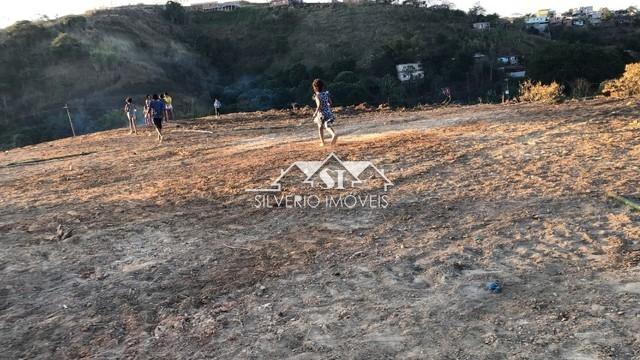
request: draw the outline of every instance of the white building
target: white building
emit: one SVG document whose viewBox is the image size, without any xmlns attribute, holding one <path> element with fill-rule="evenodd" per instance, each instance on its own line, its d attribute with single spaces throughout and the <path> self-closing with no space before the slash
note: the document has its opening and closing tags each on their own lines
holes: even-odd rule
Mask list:
<svg viewBox="0 0 640 360">
<path fill-rule="evenodd" d="M 270 2 L 270 6 L 273 7 L 292 6 L 303 4 L 303 0 L 271 0 Z"/>
<path fill-rule="evenodd" d="M 391 3 L 393 5 L 398 5 L 400 6 L 405 5 L 412 6 L 421 7 L 425 8 L 430 6 L 430 0 L 392 0 Z M 349 0 L 344 0 L 344 2 L 349 2 Z M 371 1 L 374 2 L 376 1 Z"/>
<path fill-rule="evenodd" d="M 506 75 L 511 78 L 524 78 L 526 75 L 526 71 L 524 70 L 519 70 L 521 71 L 516 71 L 506 72 Z"/>
<path fill-rule="evenodd" d="M 424 72 L 421 63 L 408 63 L 406 64 L 400 64 L 396 65 L 398 75 L 398 79 L 403 82 L 418 79 L 424 79 Z"/>
<path fill-rule="evenodd" d="M 515 55 L 512 55 L 508 56 L 501 56 L 496 59 L 497 63 L 503 65 L 518 65 L 520 61 L 519 62 L 519 57 Z"/>
<path fill-rule="evenodd" d="M 555 11 L 548 9 L 541 9 L 531 16 L 525 18 L 525 22 L 526 26 L 530 28 L 534 28 L 541 32 L 547 31 L 549 26 L 550 21 L 555 15 Z"/>
<path fill-rule="evenodd" d="M 236 10 L 242 6 L 240 2 L 236 1 L 237 2 L 223 2 L 225 3 L 213 2 L 203 3 L 191 5 L 191 9 L 195 11 L 208 12 L 226 12 Z"/>
<path fill-rule="evenodd" d="M 585 23 L 589 23 L 593 25 L 601 24 L 601 15 L 602 17 L 601 11 L 597 10 L 597 11 L 593 9 L 593 6 L 586 6 L 578 8 L 571 10 L 573 20 L 583 20 L 582 21 L 582 26 Z"/>
<path fill-rule="evenodd" d="M 490 28 L 490 23 L 488 22 L 477 22 L 472 25 L 475 30 L 485 30 Z"/>
</svg>

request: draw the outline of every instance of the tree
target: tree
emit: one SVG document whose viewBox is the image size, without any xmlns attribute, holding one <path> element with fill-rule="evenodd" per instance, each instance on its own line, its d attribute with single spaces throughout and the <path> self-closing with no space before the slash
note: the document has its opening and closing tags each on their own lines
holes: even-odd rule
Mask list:
<svg viewBox="0 0 640 360">
<path fill-rule="evenodd" d="M 546 46 L 535 53 L 529 58 L 528 67 L 528 73 L 532 79 L 548 83 L 555 81 L 568 85 L 578 78 L 584 78 L 594 84 L 610 78 L 618 77 L 624 70 L 624 61 L 621 52 L 614 50 L 609 50 L 586 44 L 564 44 L 560 43 Z"/>
<path fill-rule="evenodd" d="M 372 56 L 369 66 L 370 73 L 378 77 L 381 77 L 387 74 L 393 74 L 395 71 L 395 67 L 396 65 L 393 54 L 393 50 L 389 46 L 384 46 Z"/>
<path fill-rule="evenodd" d="M 294 65 L 287 71 L 288 75 L 288 81 L 290 86 L 296 86 L 300 84 L 300 83 L 309 79 L 309 74 L 305 65 L 301 63 L 298 63 Z"/>
<path fill-rule="evenodd" d="M 468 15 L 476 20 L 486 14 L 486 10 L 481 6 L 480 2 L 476 2 L 468 11 Z"/>
<path fill-rule="evenodd" d="M 180 3 L 172 1 L 168 1 L 165 6 L 164 15 L 168 20 L 176 24 L 184 24 L 186 21 L 186 13 L 184 7 Z"/>
</svg>

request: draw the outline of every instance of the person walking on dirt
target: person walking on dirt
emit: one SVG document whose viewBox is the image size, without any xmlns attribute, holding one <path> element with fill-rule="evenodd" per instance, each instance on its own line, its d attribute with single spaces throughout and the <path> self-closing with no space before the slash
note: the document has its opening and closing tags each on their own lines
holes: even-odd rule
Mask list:
<svg viewBox="0 0 640 360">
<path fill-rule="evenodd" d="M 214 110 L 216 118 L 218 118 L 220 113 L 220 109 L 222 105 L 222 103 L 218 100 L 220 99 L 214 98 Z"/>
<path fill-rule="evenodd" d="M 325 146 L 324 135 L 325 128 L 332 136 L 330 143 L 333 145 L 337 142 L 337 135 L 333 129 L 333 126 L 335 122 L 335 116 L 331 109 L 332 102 L 328 91 L 324 91 L 324 83 L 319 79 L 315 79 L 312 84 L 312 86 L 314 93 L 313 98 L 316 104 L 316 109 L 313 116 L 314 121 L 318 127 L 320 142 L 320 146 Z"/>
<path fill-rule="evenodd" d="M 151 126 L 152 124 L 152 117 L 150 109 L 150 104 L 152 100 L 150 95 L 146 95 L 145 98 L 144 112 L 144 116 L 145 126 Z"/>
<path fill-rule="evenodd" d="M 157 132 L 158 136 L 158 141 L 161 142 L 163 141 L 162 129 L 162 125 L 165 114 L 165 106 L 164 102 L 160 100 L 160 98 L 157 94 L 153 94 L 153 99 L 150 104 L 150 110 L 152 117 L 154 126 Z"/>
<path fill-rule="evenodd" d="M 448 87 L 446 87 L 441 89 L 441 92 L 445 98 L 441 104 L 442 105 L 446 106 L 447 105 L 452 101 L 452 97 L 450 88 Z"/>
<path fill-rule="evenodd" d="M 172 98 L 167 91 L 164 94 L 164 101 L 166 110 L 166 121 L 173 120 L 173 111 Z"/>
<path fill-rule="evenodd" d="M 127 117 L 129 125 L 129 134 L 134 134 L 134 132 L 137 136 L 137 131 L 135 122 L 136 120 L 136 114 L 137 110 L 135 105 L 133 104 L 133 100 L 131 97 L 127 98 L 125 104 L 124 111 Z"/>
</svg>

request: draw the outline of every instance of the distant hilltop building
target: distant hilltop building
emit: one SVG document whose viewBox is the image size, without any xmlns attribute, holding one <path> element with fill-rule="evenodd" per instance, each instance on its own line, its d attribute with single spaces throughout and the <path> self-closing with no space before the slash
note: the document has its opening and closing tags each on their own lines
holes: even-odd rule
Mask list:
<svg viewBox="0 0 640 360">
<path fill-rule="evenodd" d="M 234 2 L 226 2 L 222 3 L 216 2 L 211 2 L 196 4 L 190 6 L 191 10 L 203 12 L 226 12 L 233 11 L 241 7 L 242 5 L 240 1 Z"/>
<path fill-rule="evenodd" d="M 270 6 L 273 7 L 293 6 L 304 4 L 302 0 L 271 0 L 270 2 Z"/>
<path fill-rule="evenodd" d="M 490 23 L 488 22 L 477 22 L 472 24 L 474 30 L 485 30 L 490 29 Z"/>
<path fill-rule="evenodd" d="M 548 9 L 543 9 L 536 11 L 536 13 L 526 18 L 525 21 L 526 26 L 530 28 L 534 28 L 541 32 L 544 32 L 548 30 L 550 21 L 555 17 L 555 11 Z"/>
<path fill-rule="evenodd" d="M 571 9 L 571 17 L 573 20 L 573 25 L 579 26 L 583 26 L 585 23 L 589 23 L 593 25 L 601 24 L 601 11 L 595 11 L 592 6 L 586 6 L 584 7 L 580 7 L 575 9 Z"/>
<path fill-rule="evenodd" d="M 512 78 L 523 78 L 526 76 L 526 72 L 525 67 L 521 64 L 521 60 L 520 56 L 516 55 L 504 55 L 496 58 L 496 62 L 498 65 L 498 69 L 504 72 L 505 77 Z"/>
<path fill-rule="evenodd" d="M 403 82 L 418 79 L 423 79 L 425 75 L 421 63 L 409 63 L 405 64 L 400 64 L 396 65 L 398 75 L 398 79 Z"/>
<path fill-rule="evenodd" d="M 427 7 L 431 4 L 431 0 L 392 0 L 390 4 L 395 5 L 403 6 L 403 5 L 407 6 L 424 7 L 422 8 Z M 386 3 L 385 1 L 381 0 L 379 1 L 370 1 L 373 2 L 377 2 Z"/>
</svg>

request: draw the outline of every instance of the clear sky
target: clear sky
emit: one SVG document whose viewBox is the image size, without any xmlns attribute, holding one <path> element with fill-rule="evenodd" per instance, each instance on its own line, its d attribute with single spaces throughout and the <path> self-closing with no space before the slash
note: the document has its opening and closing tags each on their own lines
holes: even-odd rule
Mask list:
<svg viewBox="0 0 640 360">
<path fill-rule="evenodd" d="M 134 1 L 128 0 L 60 0 L 55 1 L 47 0 L 3 0 L 2 11 L 0 15 L 0 29 L 20 20 L 35 20 L 45 15 L 51 18 L 71 14 L 80 14 L 87 10 L 98 8 L 140 3 L 155 4 L 161 4 L 167 1 L 145 0 Z M 514 0 L 510 1 L 500 0 L 481 0 L 480 4 L 491 13 L 495 12 L 506 17 L 515 13 L 527 14 L 538 9 L 550 8 L 561 12 L 574 7 L 593 5 L 595 9 L 606 6 L 610 9 L 622 9 L 632 5 L 636 7 L 640 0 L 544 0 L 526 1 Z M 452 0 L 458 9 L 466 10 L 478 0 Z M 206 2 L 206 0 L 182 0 L 181 4 L 186 5 L 195 3 Z M 308 0 L 308 2 L 321 2 L 324 0 Z M 263 0 L 254 2 L 267 2 Z"/>
</svg>

